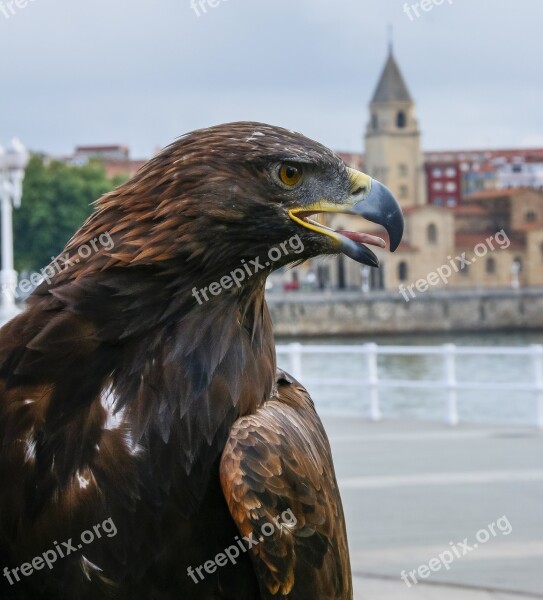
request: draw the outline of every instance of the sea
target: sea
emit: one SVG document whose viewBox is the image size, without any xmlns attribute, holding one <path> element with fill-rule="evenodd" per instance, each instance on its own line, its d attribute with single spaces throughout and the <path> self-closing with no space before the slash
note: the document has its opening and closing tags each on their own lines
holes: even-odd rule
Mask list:
<svg viewBox="0 0 543 600">
<path fill-rule="evenodd" d="M 438 355 L 386 355 L 378 357 L 378 375 L 381 380 L 424 381 L 436 382 L 431 389 L 388 388 L 379 390 L 379 401 L 383 419 L 445 422 L 447 418 L 447 391 L 445 387 L 445 372 L 443 356 Z M 311 395 L 320 414 L 369 418 L 370 412 L 367 359 L 365 355 L 343 354 L 305 354 L 302 360 L 302 381 Z M 460 423 L 506 426 L 536 426 L 538 421 L 538 404 L 536 391 L 484 390 L 458 390 L 458 410 Z M 307 340 L 277 339 L 277 345 L 298 342 L 304 345 L 358 345 L 370 342 L 385 346 L 435 346 L 452 343 L 458 346 L 499 347 L 525 347 L 535 344 L 543 344 L 543 332 L 531 333 L 506 332 L 493 333 L 426 335 L 408 335 L 364 338 L 350 337 L 331 337 Z M 456 367 L 458 382 L 535 385 L 535 367 L 531 356 L 496 356 L 495 355 L 457 356 Z M 290 356 L 278 353 L 278 365 L 288 371 L 293 369 Z M 335 383 L 323 383 L 323 379 L 345 380 L 349 385 L 339 386 Z"/>
</svg>

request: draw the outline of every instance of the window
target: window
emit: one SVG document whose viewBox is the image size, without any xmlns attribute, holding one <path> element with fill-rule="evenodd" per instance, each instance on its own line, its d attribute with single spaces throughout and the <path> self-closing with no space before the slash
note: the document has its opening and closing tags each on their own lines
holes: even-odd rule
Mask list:
<svg viewBox="0 0 543 600">
<path fill-rule="evenodd" d="M 438 168 L 434 168 L 432 174 L 433 177 L 436 178 L 441 178 L 443 175 L 442 169 Z"/>
<path fill-rule="evenodd" d="M 496 271 L 496 266 L 495 259 L 493 258 L 488 258 L 486 262 L 486 273 L 489 274 L 494 274 Z"/>
<path fill-rule="evenodd" d="M 432 223 L 428 225 L 427 230 L 427 239 L 429 243 L 433 244 L 437 243 L 437 229 L 436 225 Z"/>
<path fill-rule="evenodd" d="M 372 129 L 375 131 L 377 131 L 379 126 L 379 122 L 378 115 L 376 114 L 372 114 Z"/>
<path fill-rule="evenodd" d="M 409 194 L 409 190 L 407 186 L 406 185 L 402 185 L 401 187 L 400 185 L 400 197 L 403 198 L 407 198 Z"/>
<path fill-rule="evenodd" d="M 441 182 L 434 182 L 432 186 L 435 191 L 442 191 L 443 189 L 443 183 Z"/>
<path fill-rule="evenodd" d="M 434 204 L 438 206 L 442 206 L 443 204 L 443 198 L 438 196 L 439 197 L 435 197 L 434 202 Z"/>
<path fill-rule="evenodd" d="M 513 173 L 521 173 L 523 172 L 522 165 L 513 165 L 512 170 Z"/>
<path fill-rule="evenodd" d="M 446 177 L 451 178 L 457 177 L 456 176 L 456 169 L 451 167 L 450 167 L 446 169 L 445 173 Z"/>
<path fill-rule="evenodd" d="M 402 165 L 399 165 L 399 175 L 402 177 L 407 177 L 408 175 L 408 166 L 404 164 L 400 164 Z"/>
<path fill-rule="evenodd" d="M 534 211 L 530 211 L 526 213 L 525 218 L 526 222 L 531 223 L 536 221 L 537 220 L 537 216 L 535 212 Z"/>
<path fill-rule="evenodd" d="M 453 197 L 449 197 L 447 200 L 447 207 L 455 207 L 457 204 L 456 198 Z"/>
<path fill-rule="evenodd" d="M 406 116 L 404 111 L 399 111 L 397 115 L 397 127 L 401 129 L 406 127 Z"/>
<path fill-rule="evenodd" d="M 403 261 L 399 263 L 398 268 L 398 280 L 402 282 L 407 281 L 408 277 L 408 266 L 406 262 Z"/>
<path fill-rule="evenodd" d="M 457 186 L 455 182 L 448 182 L 446 185 L 446 191 L 450 193 L 452 192 L 456 192 L 457 188 Z"/>
</svg>

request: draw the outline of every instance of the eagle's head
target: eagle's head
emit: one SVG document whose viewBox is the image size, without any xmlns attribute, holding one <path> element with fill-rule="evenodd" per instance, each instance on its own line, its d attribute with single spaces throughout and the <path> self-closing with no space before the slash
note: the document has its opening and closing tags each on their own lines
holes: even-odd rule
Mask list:
<svg viewBox="0 0 543 600">
<path fill-rule="evenodd" d="M 114 243 L 113 249 L 97 258 L 94 266 L 104 270 L 113 267 L 166 265 L 169 273 L 176 268 L 201 283 L 212 281 L 260 256 L 259 282 L 275 268 L 321 255 L 344 254 L 363 264 L 378 266 L 378 260 L 366 244 L 384 247 L 386 242 L 372 234 L 333 230 L 314 218 L 318 213 L 341 213 L 360 216 L 384 227 L 388 233 L 391 252 L 399 245 L 403 232 L 403 218 L 399 205 L 387 188 L 363 173 L 347 167 L 339 157 L 322 145 L 299 134 L 279 127 L 254 122 L 241 122 L 221 125 L 192 132 L 182 137 L 151 160 L 128 182 L 98 202 L 98 210 L 69 246 L 75 251 L 77 244 L 109 226 Z"/>
</svg>

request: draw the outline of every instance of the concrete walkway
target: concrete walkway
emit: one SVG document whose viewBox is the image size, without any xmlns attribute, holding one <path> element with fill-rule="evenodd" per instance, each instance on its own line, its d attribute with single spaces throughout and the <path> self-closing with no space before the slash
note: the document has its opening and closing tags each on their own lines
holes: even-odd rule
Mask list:
<svg viewBox="0 0 543 600">
<path fill-rule="evenodd" d="M 357 600 L 433 599 L 446 600 L 453 598 L 469 600 L 543 598 L 543 434 L 531 429 L 497 429 L 477 427 L 461 427 L 454 429 L 439 425 L 389 422 L 374 424 L 354 419 L 324 418 L 332 446 L 345 508 Z M 400 579 L 402 571 L 411 588 Z"/>
<path fill-rule="evenodd" d="M 421 584 L 415 588 L 409 589 L 401 582 L 371 578 L 355 578 L 354 582 L 355 592 L 355 600 L 531 600 L 542 596 L 527 596 L 523 594 L 511 594 L 503 592 L 495 592 L 463 588 L 455 586 L 448 586 Z"/>
</svg>

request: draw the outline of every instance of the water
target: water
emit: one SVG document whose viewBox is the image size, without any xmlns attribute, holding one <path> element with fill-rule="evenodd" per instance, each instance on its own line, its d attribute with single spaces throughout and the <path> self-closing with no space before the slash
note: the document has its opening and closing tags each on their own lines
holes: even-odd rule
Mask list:
<svg viewBox="0 0 543 600">
<path fill-rule="evenodd" d="M 436 380 L 436 388 L 431 390 L 380 389 L 381 410 L 385 419 L 412 419 L 443 422 L 446 418 L 446 394 L 443 388 L 444 371 L 443 358 L 439 356 L 379 356 L 379 379 L 422 380 Z M 369 396 L 363 382 L 368 376 L 365 355 L 304 355 L 303 360 L 303 378 L 320 414 L 369 417 Z M 530 392 L 458 391 L 459 418 L 462 422 L 502 425 L 532 425 L 536 424 L 537 410 L 535 394 Z M 372 342 L 382 345 L 430 346 L 452 343 L 462 346 L 526 346 L 532 344 L 543 344 L 543 333 L 411 335 L 364 338 L 330 338 L 300 342 L 315 345 L 354 345 Z M 460 382 L 505 383 L 533 384 L 534 370 L 530 356 L 467 356 L 457 358 L 457 375 Z M 311 385 L 311 378 L 343 378 L 354 381 L 353 387 L 337 387 L 330 385 Z M 278 355 L 278 364 L 288 371 L 291 367 L 288 356 Z M 293 341 L 277 339 L 277 343 L 289 343 Z M 362 383 L 356 385 L 357 377 Z"/>
</svg>

